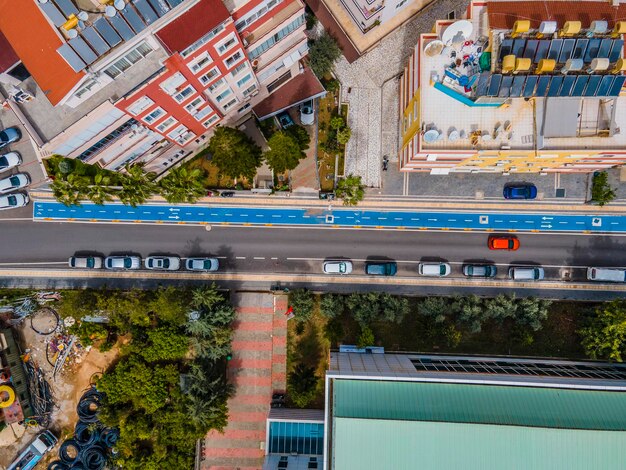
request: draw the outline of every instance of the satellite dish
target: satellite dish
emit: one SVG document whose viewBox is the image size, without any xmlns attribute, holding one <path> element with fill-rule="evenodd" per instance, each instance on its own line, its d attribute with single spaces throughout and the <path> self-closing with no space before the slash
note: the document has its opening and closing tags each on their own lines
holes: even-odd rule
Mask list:
<svg viewBox="0 0 626 470">
<path fill-rule="evenodd" d="M 120 10 L 120 11 L 124 9 L 126 5 L 124 0 L 114 0 L 114 1 L 113 5 L 115 9 Z"/>
<path fill-rule="evenodd" d="M 424 52 L 427 56 L 432 57 L 434 57 L 438 55 L 443 51 L 444 47 L 445 47 L 443 42 L 439 40 L 434 40 L 427 44 L 424 48 Z"/>
<path fill-rule="evenodd" d="M 39 0 L 37 1 L 41 4 L 44 4 L 48 2 L 48 0 Z"/>
<path fill-rule="evenodd" d="M 104 13 L 106 17 L 113 17 L 116 15 L 117 11 L 113 6 L 110 5 L 106 6 Z"/>
<path fill-rule="evenodd" d="M 77 33 L 76 29 L 71 29 L 67 31 L 67 34 L 70 39 L 76 38 L 78 35 L 78 31 Z"/>
<path fill-rule="evenodd" d="M 464 42 L 469 39 L 473 31 L 473 27 L 471 22 L 467 20 L 459 20 L 447 27 L 443 33 L 441 39 L 445 45 L 450 45 L 459 43 Z"/>
<path fill-rule="evenodd" d="M 87 21 L 89 16 L 88 17 L 88 13 L 85 11 L 81 11 L 77 14 L 77 18 L 82 21 Z"/>
</svg>

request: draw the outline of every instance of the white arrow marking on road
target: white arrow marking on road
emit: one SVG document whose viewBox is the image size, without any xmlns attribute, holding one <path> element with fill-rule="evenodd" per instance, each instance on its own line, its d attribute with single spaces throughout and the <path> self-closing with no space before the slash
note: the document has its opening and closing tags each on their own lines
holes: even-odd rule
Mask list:
<svg viewBox="0 0 626 470">
<path fill-rule="evenodd" d="M 169 211 L 176 211 L 176 212 L 180 210 L 181 209 L 175 208 L 169 208 Z"/>
<path fill-rule="evenodd" d="M 552 228 L 552 225 L 546 225 L 542 224 L 541 227 L 544 228 Z"/>
<path fill-rule="evenodd" d="M 172 219 L 178 219 L 181 218 L 177 215 L 175 216 L 171 216 L 171 215 L 167 218 Z"/>
<path fill-rule="evenodd" d="M 435 218 L 432 219 L 430 218 L 426 220 L 431 221 L 437 221 L 437 219 Z"/>
<path fill-rule="evenodd" d="M 553 217 L 548 217 L 544 216 L 543 218 L 542 216 L 542 220 L 553 220 Z"/>
</svg>

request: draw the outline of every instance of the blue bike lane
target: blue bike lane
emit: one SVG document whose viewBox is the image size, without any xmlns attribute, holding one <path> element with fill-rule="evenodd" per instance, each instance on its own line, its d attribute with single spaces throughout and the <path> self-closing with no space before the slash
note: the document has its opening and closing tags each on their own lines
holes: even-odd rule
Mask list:
<svg viewBox="0 0 626 470">
<path fill-rule="evenodd" d="M 96 205 L 91 203 L 68 207 L 53 201 L 35 201 L 34 206 L 34 221 L 125 222 L 130 223 L 215 224 L 249 225 L 306 226 L 352 228 L 427 229 L 471 230 L 488 231 L 626 233 L 626 216 L 616 215 L 570 214 L 506 212 L 451 212 L 447 211 L 429 212 L 358 210 L 344 208 L 322 209 L 259 207 L 238 207 L 186 205 L 145 205 L 134 207 L 117 204 Z"/>
</svg>

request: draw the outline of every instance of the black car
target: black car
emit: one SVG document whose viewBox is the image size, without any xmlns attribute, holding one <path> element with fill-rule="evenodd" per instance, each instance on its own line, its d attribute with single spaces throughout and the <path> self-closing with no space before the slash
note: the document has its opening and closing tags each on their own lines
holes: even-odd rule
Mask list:
<svg viewBox="0 0 626 470">
<path fill-rule="evenodd" d="M 220 193 L 220 197 L 231 197 L 235 196 L 235 192 L 233 191 L 224 191 Z"/>
</svg>

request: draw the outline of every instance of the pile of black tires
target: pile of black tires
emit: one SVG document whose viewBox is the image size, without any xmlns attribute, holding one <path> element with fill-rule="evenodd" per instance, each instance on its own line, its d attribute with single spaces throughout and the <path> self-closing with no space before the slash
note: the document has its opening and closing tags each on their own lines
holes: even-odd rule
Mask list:
<svg viewBox="0 0 626 470">
<path fill-rule="evenodd" d="M 73 437 L 64 441 L 59 448 L 59 460 L 52 461 L 48 466 L 48 470 L 103 470 L 107 466 L 113 449 L 119 438 L 119 430 L 104 427 L 97 417 L 104 395 L 92 387 L 83 394 L 77 406 L 78 420 Z"/>
</svg>

